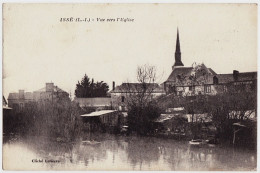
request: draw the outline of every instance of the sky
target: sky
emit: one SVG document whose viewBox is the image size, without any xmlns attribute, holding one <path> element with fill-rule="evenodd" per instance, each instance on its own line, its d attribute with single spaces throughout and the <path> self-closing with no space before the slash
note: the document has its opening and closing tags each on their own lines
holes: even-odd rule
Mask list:
<svg viewBox="0 0 260 173">
<path fill-rule="evenodd" d="M 119 85 L 123 82 L 136 82 L 136 67 L 148 64 L 157 67 L 158 84 L 164 82 L 170 74 L 173 65 L 177 33 L 177 26 L 179 30 L 182 60 L 185 66 L 191 66 L 194 62 L 202 63 L 211 68 L 217 73 L 232 73 L 234 69 L 242 72 L 257 71 L 257 6 L 253 4 L 4 4 L 3 13 L 3 94 L 7 99 L 9 92 L 18 92 L 19 89 L 23 89 L 28 93 L 44 87 L 46 82 L 51 82 L 74 96 L 75 85 L 85 74 L 97 81 L 105 81 L 112 89 L 112 81 Z M 75 22 L 76 18 L 85 19 L 91 18 L 91 22 Z M 135 20 L 126 22 L 117 21 L 117 18 L 127 18 Z M 61 22 L 61 18 L 72 18 L 73 22 Z M 116 22 L 110 22 L 106 19 L 116 19 Z M 96 18 L 105 19 L 102 23 Z"/>
</svg>

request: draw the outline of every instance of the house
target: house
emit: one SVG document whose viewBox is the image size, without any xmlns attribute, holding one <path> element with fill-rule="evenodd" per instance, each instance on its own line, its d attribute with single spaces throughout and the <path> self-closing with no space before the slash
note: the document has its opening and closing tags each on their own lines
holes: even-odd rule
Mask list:
<svg viewBox="0 0 260 173">
<path fill-rule="evenodd" d="M 19 92 L 17 93 L 10 93 L 8 97 L 8 100 L 9 106 L 13 108 L 15 112 L 16 111 L 22 111 L 24 109 L 25 105 L 34 101 L 33 98 L 33 93 L 29 92 L 24 92 L 24 90 L 19 90 Z"/>
<path fill-rule="evenodd" d="M 54 83 L 46 83 L 45 87 L 36 91 L 32 92 L 26 92 L 23 90 L 19 90 L 19 92 L 17 93 L 9 93 L 8 100 L 9 106 L 13 108 L 16 111 L 22 111 L 26 105 L 27 104 L 29 104 L 33 102 L 37 102 L 42 101 L 51 100 L 63 97 L 69 97 L 69 94 L 53 84 Z"/>
<path fill-rule="evenodd" d="M 151 99 L 165 94 L 163 87 L 156 83 L 123 83 L 120 85 L 116 87 L 115 86 L 113 82 L 113 88 L 111 92 L 111 102 L 114 109 L 122 111 L 126 111 L 127 109 L 127 103 L 132 96 L 138 96 L 139 94 L 143 94 L 150 98 Z"/>
<path fill-rule="evenodd" d="M 67 97 L 68 99 L 69 95 L 69 94 L 57 86 L 53 85 L 55 84 L 51 82 L 52 83 L 46 83 L 45 87 L 33 92 L 33 100 L 37 102 L 40 101 L 51 100 L 59 98 L 63 98 Z"/>
<path fill-rule="evenodd" d="M 214 84 L 215 89 L 220 93 L 229 92 L 227 91 L 234 92 L 244 91 L 247 92 L 255 92 L 257 89 L 257 72 L 247 72 L 239 73 L 239 71 L 235 70 L 233 70 L 233 73 L 229 74 L 220 74 L 216 75 L 216 81 Z"/>
</svg>

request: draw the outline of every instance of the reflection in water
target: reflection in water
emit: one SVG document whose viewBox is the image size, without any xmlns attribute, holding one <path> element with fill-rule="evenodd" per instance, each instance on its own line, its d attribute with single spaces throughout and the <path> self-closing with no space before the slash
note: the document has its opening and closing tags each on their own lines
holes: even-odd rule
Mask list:
<svg viewBox="0 0 260 173">
<path fill-rule="evenodd" d="M 180 141 L 160 139 L 156 138 L 130 136 L 132 137 L 123 137 L 106 134 L 97 134 L 92 137 L 87 136 L 86 139 L 93 139 L 101 142 L 100 144 L 90 145 L 85 144 L 80 141 L 73 143 L 48 142 L 46 138 L 33 137 L 25 139 L 4 138 L 3 150 L 4 164 L 4 169 L 19 170 L 45 170 L 49 169 L 62 170 L 256 170 L 256 151 L 241 149 L 225 146 L 220 146 L 212 147 L 206 146 L 200 147 L 194 146 L 190 146 L 187 141 Z M 43 160 L 43 163 L 33 163 L 31 159 Z M 55 160 L 59 163 L 45 163 L 44 160 Z"/>
</svg>

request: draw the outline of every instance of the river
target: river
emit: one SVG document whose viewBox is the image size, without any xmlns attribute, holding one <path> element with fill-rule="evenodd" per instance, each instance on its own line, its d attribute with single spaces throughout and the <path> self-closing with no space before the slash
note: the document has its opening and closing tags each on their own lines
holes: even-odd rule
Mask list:
<svg viewBox="0 0 260 173">
<path fill-rule="evenodd" d="M 255 150 L 244 149 L 226 145 L 208 146 L 192 146 L 186 141 L 178 141 L 170 139 L 163 139 L 151 137 L 123 136 L 117 136 L 109 134 L 92 134 L 92 138 L 101 143 L 94 145 L 86 145 L 80 141 L 90 139 L 90 137 L 83 138 L 74 143 L 51 142 L 45 138 L 39 137 L 20 138 L 19 136 L 8 137 L 4 137 L 3 142 L 3 163 L 4 169 L 11 170 L 105 170 L 155 170 L 169 170 L 188 171 L 192 170 L 197 171 L 205 170 L 226 171 L 232 170 L 243 171 L 256 170 L 257 160 Z"/>
</svg>

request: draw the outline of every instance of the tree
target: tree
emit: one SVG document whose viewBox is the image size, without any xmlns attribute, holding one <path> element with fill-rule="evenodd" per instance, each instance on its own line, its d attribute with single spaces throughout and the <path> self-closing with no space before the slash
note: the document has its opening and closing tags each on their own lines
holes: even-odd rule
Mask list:
<svg viewBox="0 0 260 173">
<path fill-rule="evenodd" d="M 206 107 L 207 109 L 208 115 L 212 120 L 213 123 L 217 129 L 219 134 L 223 137 L 230 137 L 233 135 L 232 130 L 233 132 L 232 124 L 236 122 L 250 122 L 249 120 L 253 113 L 254 114 L 256 115 L 257 107 L 257 97 L 256 90 L 249 90 L 245 89 L 246 87 L 242 85 L 238 85 L 230 84 L 227 91 L 223 93 L 220 93 L 214 96 L 209 97 L 206 103 Z"/>
<path fill-rule="evenodd" d="M 81 98 L 98 97 L 106 97 L 107 95 L 108 89 L 109 91 L 109 87 L 106 82 L 105 84 L 103 81 L 95 83 L 93 77 L 91 81 L 90 82 L 90 78 L 85 74 L 80 83 L 79 80 L 77 85 L 76 83 L 75 95 L 76 97 Z"/>
<path fill-rule="evenodd" d="M 156 79 L 156 70 L 154 66 L 145 65 L 143 66 L 139 66 L 137 69 L 137 79 L 138 83 L 126 83 L 124 90 L 126 91 L 126 96 L 128 111 L 128 120 L 129 128 L 131 131 L 135 131 L 139 133 L 140 134 L 144 135 L 153 131 L 153 122 L 156 118 L 160 116 L 161 110 L 156 103 L 155 98 L 153 94 L 154 90 L 159 88 L 159 84 L 155 83 Z"/>
</svg>

